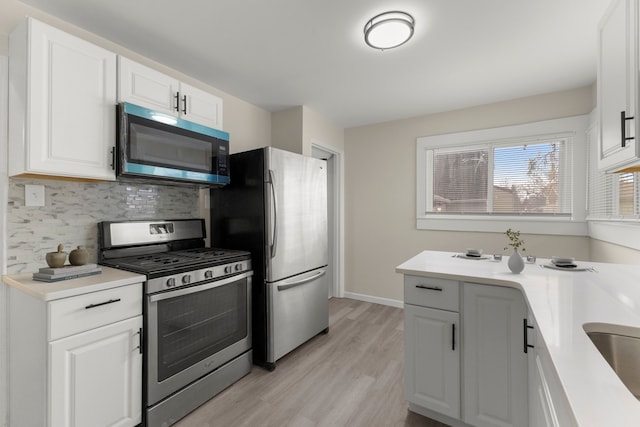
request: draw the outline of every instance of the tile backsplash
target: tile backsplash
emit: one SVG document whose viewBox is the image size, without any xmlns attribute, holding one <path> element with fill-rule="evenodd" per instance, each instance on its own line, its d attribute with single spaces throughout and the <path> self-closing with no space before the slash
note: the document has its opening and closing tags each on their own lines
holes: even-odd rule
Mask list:
<svg viewBox="0 0 640 427">
<path fill-rule="evenodd" d="M 68 253 L 80 245 L 85 247 L 90 253 L 89 262 L 96 262 L 98 249 L 97 234 L 97 223 L 101 221 L 126 220 L 199 218 L 199 192 L 196 188 L 113 182 L 85 182 L 63 181 L 43 179 L 11 178 L 9 182 L 9 196 L 7 214 L 7 274 L 36 271 L 46 265 L 45 258 L 46 253 L 54 251 L 59 243 L 63 243 L 64 251 Z M 25 206 L 25 184 L 41 185 L 45 186 L 45 207 Z"/>
</svg>

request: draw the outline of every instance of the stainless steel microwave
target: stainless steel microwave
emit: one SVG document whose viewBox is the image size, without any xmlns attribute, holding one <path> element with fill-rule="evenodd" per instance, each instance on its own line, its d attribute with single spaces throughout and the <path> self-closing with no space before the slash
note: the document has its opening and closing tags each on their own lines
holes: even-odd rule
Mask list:
<svg viewBox="0 0 640 427">
<path fill-rule="evenodd" d="M 230 183 L 229 166 L 229 133 L 181 119 L 173 116 L 128 103 L 120 103 L 118 107 L 117 151 L 115 160 L 118 177 L 150 180 L 167 183 L 196 184 L 200 186 L 221 186 Z"/>
</svg>

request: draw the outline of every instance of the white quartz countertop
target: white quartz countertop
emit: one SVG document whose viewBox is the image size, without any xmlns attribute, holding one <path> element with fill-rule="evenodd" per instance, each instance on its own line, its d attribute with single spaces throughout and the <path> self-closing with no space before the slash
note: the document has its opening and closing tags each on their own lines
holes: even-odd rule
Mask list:
<svg viewBox="0 0 640 427">
<path fill-rule="evenodd" d="M 640 403 L 623 384 L 595 347 L 582 328 L 586 324 L 607 324 L 610 331 L 638 335 L 640 329 L 624 329 L 629 328 L 640 328 L 640 265 L 627 265 L 583 262 L 577 261 L 579 266 L 593 267 L 596 271 L 562 271 L 540 267 L 544 264 L 549 264 L 549 260 L 539 258 L 535 264 L 526 264 L 523 272 L 514 275 L 508 268 L 506 255 L 500 263 L 492 260 L 474 260 L 459 258 L 450 252 L 424 251 L 398 266 L 396 272 L 404 274 L 443 278 L 486 284 L 512 287 L 520 289 L 536 322 L 577 423 L 579 427 L 628 426 L 640 425 Z"/>
<path fill-rule="evenodd" d="M 32 273 L 24 273 L 13 275 L 6 275 L 2 276 L 2 281 L 6 284 L 40 299 L 44 301 L 49 301 L 118 287 L 136 283 L 141 283 L 146 280 L 146 276 L 125 271 L 104 266 L 100 266 L 102 270 L 101 274 L 94 275 L 51 283 L 32 280 Z"/>
</svg>

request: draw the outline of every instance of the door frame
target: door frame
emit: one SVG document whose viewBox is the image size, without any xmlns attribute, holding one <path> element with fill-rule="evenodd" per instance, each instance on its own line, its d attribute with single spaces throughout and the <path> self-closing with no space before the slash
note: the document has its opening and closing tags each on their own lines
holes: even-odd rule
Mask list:
<svg viewBox="0 0 640 427">
<path fill-rule="evenodd" d="M 8 147 L 8 57 L 0 55 L 0 153 L 4 153 L 0 157 L 0 275 L 6 274 L 7 270 L 7 216 L 8 194 L 8 165 L 7 161 Z M 8 355 L 7 340 L 7 286 L 0 282 L 0 426 L 8 426 L 8 415 L 7 411 L 8 397 L 8 376 L 7 359 Z"/>
<path fill-rule="evenodd" d="M 332 297 L 344 298 L 344 255 L 345 251 L 344 240 L 344 152 L 334 147 L 320 142 L 316 140 L 311 141 L 311 147 L 329 154 L 333 162 L 333 189 L 328 193 L 333 195 L 332 205 L 333 209 L 329 213 L 333 218 L 334 230 L 329 230 L 330 236 L 330 242 L 333 242 L 332 254 L 333 270 L 333 281 Z"/>
</svg>

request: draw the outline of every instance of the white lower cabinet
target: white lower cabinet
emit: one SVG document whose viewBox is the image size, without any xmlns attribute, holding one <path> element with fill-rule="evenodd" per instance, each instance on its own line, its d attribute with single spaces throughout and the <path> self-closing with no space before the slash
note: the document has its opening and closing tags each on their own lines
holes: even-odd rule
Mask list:
<svg viewBox="0 0 640 427">
<path fill-rule="evenodd" d="M 459 313 L 435 309 L 405 304 L 405 369 L 404 373 L 406 398 L 411 402 L 454 418 L 460 418 L 460 351 L 456 347 L 456 328 L 459 324 Z"/>
<path fill-rule="evenodd" d="M 527 317 L 527 308 L 522 293 L 516 289 L 505 287 L 463 283 L 463 321 L 464 419 L 466 423 L 479 427 L 528 426 L 528 375 L 527 354 L 524 350 L 526 327 L 524 323 Z"/>
<path fill-rule="evenodd" d="M 135 426 L 140 422 L 141 406 L 141 352 L 136 348 L 139 344 L 139 334 L 142 327 L 142 317 L 138 316 L 133 318 L 52 342 L 49 347 L 52 368 L 49 378 L 51 390 L 51 426 Z"/>
<path fill-rule="evenodd" d="M 410 410 L 453 426 L 500 427 L 529 427 L 528 402 L 528 354 L 524 352 L 527 309 L 522 293 L 517 289 L 417 276 L 405 275 L 405 365 L 404 369 L 405 397 L 410 403 Z"/>
<path fill-rule="evenodd" d="M 128 285 L 49 301 L 41 300 L 13 287 L 8 287 L 9 327 L 9 426 L 83 427 L 106 426 L 131 427 L 141 424 L 142 390 L 142 294 L 141 283 Z"/>
<path fill-rule="evenodd" d="M 529 315 L 529 322 L 531 329 L 528 334 L 529 342 L 533 347 L 529 351 L 529 426 L 534 427 L 575 427 L 576 423 L 552 366 L 550 357 L 539 334 L 533 317 Z"/>
</svg>

